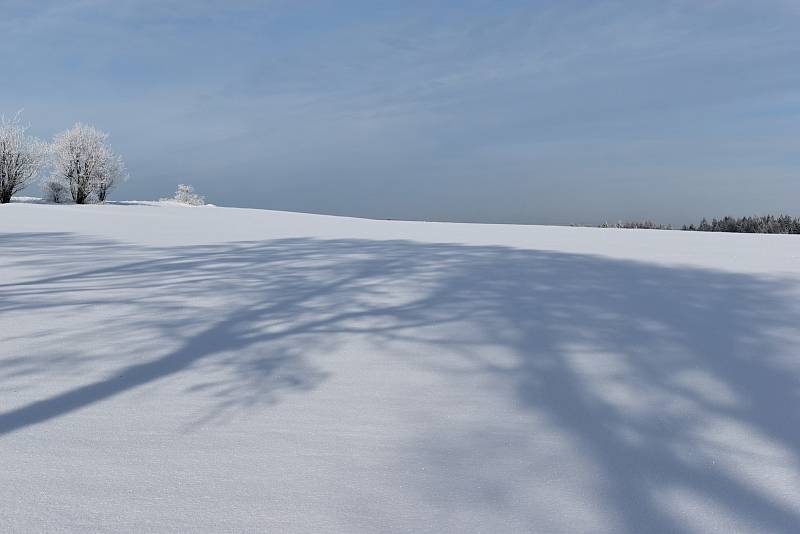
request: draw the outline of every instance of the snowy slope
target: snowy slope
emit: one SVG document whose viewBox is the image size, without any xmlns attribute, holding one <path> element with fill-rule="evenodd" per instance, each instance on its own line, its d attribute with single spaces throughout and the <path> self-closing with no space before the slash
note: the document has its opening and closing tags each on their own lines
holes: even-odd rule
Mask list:
<svg viewBox="0 0 800 534">
<path fill-rule="evenodd" d="M 147 205 L 65 206 L 15 204 L 0 207 L 0 531 L 225 532 L 797 532 L 800 526 L 800 243 L 798 237 L 375 221 L 255 210 Z"/>
</svg>

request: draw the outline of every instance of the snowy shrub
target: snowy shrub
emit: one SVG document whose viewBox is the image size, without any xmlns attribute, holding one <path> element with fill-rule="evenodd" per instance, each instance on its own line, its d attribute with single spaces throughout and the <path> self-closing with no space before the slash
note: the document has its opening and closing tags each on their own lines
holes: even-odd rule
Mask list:
<svg viewBox="0 0 800 534">
<path fill-rule="evenodd" d="M 20 122 L 19 113 L 11 121 L 0 116 L 0 203 L 9 203 L 12 196 L 29 185 L 46 162 L 48 153 L 47 144 L 33 137 L 26 135 L 27 127 Z"/>
<path fill-rule="evenodd" d="M 113 153 L 107 144 L 108 134 L 100 131 L 92 126 L 76 123 L 73 127 L 55 137 L 53 144 L 54 169 L 51 181 L 59 182 L 66 188 L 75 203 L 81 204 L 94 200 L 104 203 L 109 192 L 128 177 L 121 157 Z"/>
<path fill-rule="evenodd" d="M 69 191 L 61 182 L 49 180 L 42 184 L 42 190 L 44 194 L 44 201 L 55 203 L 62 203 L 67 201 L 70 196 Z"/>
<path fill-rule="evenodd" d="M 198 195 L 194 193 L 194 189 L 191 185 L 180 184 L 174 196 L 173 200 L 183 204 L 194 205 L 196 206 L 205 204 L 204 197 Z"/>
</svg>

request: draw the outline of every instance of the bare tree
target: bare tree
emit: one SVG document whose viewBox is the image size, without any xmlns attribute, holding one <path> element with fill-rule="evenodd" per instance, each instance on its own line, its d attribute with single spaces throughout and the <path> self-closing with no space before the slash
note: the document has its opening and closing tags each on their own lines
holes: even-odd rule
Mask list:
<svg viewBox="0 0 800 534">
<path fill-rule="evenodd" d="M 56 136 L 53 143 L 54 169 L 52 180 L 60 182 L 67 188 L 75 203 L 82 204 L 93 199 L 102 202 L 106 200 L 108 192 L 128 177 L 121 157 L 113 153 L 107 143 L 108 134 L 98 130 L 92 126 L 76 123 L 73 127 Z"/>
<path fill-rule="evenodd" d="M 14 195 L 29 185 L 46 162 L 48 151 L 47 144 L 26 134 L 27 126 L 21 124 L 19 113 L 9 120 L 4 117 L 0 117 L 0 203 L 8 203 Z"/>
</svg>

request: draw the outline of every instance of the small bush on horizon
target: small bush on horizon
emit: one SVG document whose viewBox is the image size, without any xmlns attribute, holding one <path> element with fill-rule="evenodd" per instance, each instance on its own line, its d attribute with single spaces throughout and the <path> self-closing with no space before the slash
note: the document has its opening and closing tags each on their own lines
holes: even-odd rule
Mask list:
<svg viewBox="0 0 800 534">
<path fill-rule="evenodd" d="M 205 204 L 204 197 L 194 193 L 194 189 L 191 185 L 179 184 L 176 193 L 172 199 L 161 199 L 164 200 L 172 200 L 184 204 L 196 206 L 200 206 Z"/>
</svg>

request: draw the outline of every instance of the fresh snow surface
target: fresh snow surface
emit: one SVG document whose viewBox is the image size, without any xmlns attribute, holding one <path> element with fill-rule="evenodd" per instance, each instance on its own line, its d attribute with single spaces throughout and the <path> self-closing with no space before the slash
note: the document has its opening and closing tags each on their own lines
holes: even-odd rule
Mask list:
<svg viewBox="0 0 800 534">
<path fill-rule="evenodd" d="M 132 204 L 71 206 L 18 203 L 0 207 L 0 531 L 397 533 L 630 532 L 800 532 L 800 237 L 580 228 L 378 221 L 255 210 Z"/>
</svg>

